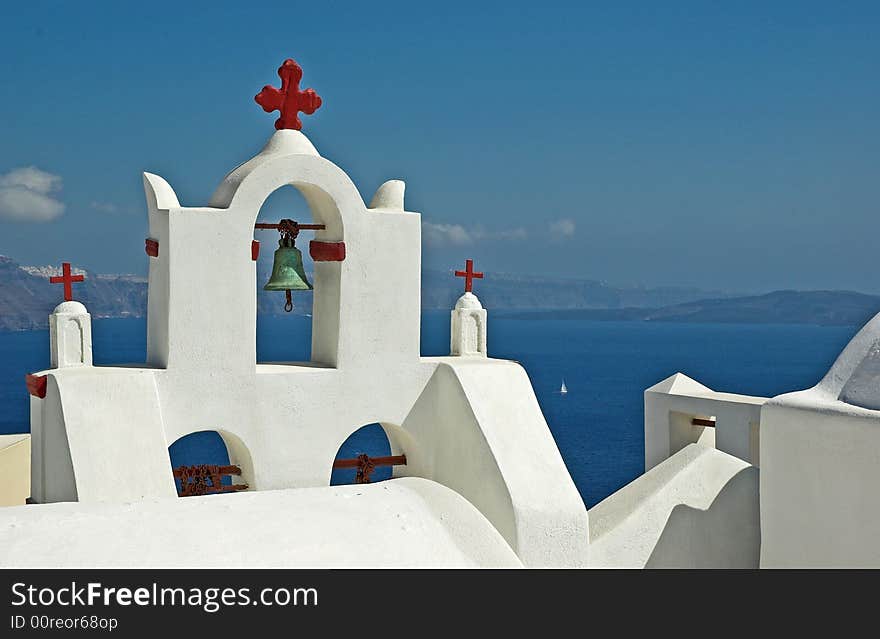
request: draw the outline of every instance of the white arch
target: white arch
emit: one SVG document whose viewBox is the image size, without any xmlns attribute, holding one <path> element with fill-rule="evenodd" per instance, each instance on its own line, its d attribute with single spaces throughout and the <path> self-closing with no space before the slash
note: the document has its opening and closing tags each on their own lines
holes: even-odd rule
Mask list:
<svg viewBox="0 0 880 639">
<path fill-rule="evenodd" d="M 341 448 L 350 437 L 364 428 L 377 424 L 381 427 L 388 442 L 391 455 L 407 455 L 407 464 L 418 466 L 421 454 L 418 450 L 416 441 L 412 434 L 397 424 L 387 421 L 380 420 L 373 422 L 365 423 L 359 426 L 347 430 L 342 438 L 337 438 L 330 466 L 338 456 Z M 396 466 L 392 469 L 393 477 L 406 476 L 418 476 L 417 474 L 408 472 L 405 466 Z M 328 484 L 331 477 L 328 472 Z"/>
<path fill-rule="evenodd" d="M 239 436 L 227 430 L 207 428 L 197 430 L 191 430 L 176 437 L 168 446 L 169 450 L 175 443 L 188 436 L 200 433 L 213 432 L 217 433 L 223 441 L 227 451 L 230 465 L 240 466 L 242 472 L 240 476 L 232 476 L 233 484 L 247 484 L 250 490 L 256 490 L 253 459 L 249 448 Z"/>
<path fill-rule="evenodd" d="M 278 131 L 261 153 L 228 174 L 217 188 L 210 201 L 210 206 L 246 214 L 250 212 L 253 218 L 246 221 L 252 224 L 267 198 L 276 190 L 289 184 L 300 190 L 310 207 L 315 222 L 326 225 L 326 229 L 317 233 L 316 238 L 322 241 L 345 241 L 345 225 L 351 223 L 353 216 L 368 211 L 356 187 L 348 176 L 340 167 L 318 155 L 309 142 L 309 148 L 303 148 L 303 140 L 308 141 L 301 133 L 294 131 Z"/>
</svg>

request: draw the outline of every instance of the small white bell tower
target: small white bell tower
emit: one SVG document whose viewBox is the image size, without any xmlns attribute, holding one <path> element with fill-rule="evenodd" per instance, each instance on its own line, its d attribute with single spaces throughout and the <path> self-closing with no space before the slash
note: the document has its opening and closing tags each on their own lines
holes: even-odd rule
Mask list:
<svg viewBox="0 0 880 639">
<path fill-rule="evenodd" d="M 85 306 L 78 301 L 65 301 L 58 305 L 49 317 L 50 344 L 51 364 L 52 368 L 62 368 L 72 366 L 92 366 L 92 349 L 91 318 Z"/>
<path fill-rule="evenodd" d="M 474 356 L 487 357 L 486 339 L 487 335 L 487 312 L 482 306 L 478 298 L 471 292 L 467 292 L 458 299 L 452 314 L 451 325 L 451 356 Z"/>
<path fill-rule="evenodd" d="M 52 368 L 61 368 L 73 366 L 92 366 L 92 356 L 91 317 L 83 303 L 72 300 L 72 284 L 84 281 L 85 277 L 82 273 L 74 274 L 69 262 L 63 262 L 61 275 L 50 277 L 50 283 L 63 284 L 65 301 L 58 305 L 49 316 L 50 346 L 50 353 Z"/>
<path fill-rule="evenodd" d="M 470 356 L 487 357 L 487 313 L 476 296 L 472 293 L 473 279 L 483 279 L 484 273 L 473 271 L 473 260 L 467 258 L 465 271 L 455 271 L 455 276 L 465 278 L 465 292 L 458 300 L 452 312 L 451 323 L 451 338 L 450 351 L 452 356 Z"/>
</svg>

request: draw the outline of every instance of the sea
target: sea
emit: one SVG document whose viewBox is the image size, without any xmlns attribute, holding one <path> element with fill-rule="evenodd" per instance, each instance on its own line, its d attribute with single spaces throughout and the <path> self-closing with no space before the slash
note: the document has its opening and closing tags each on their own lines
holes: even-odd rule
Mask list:
<svg viewBox="0 0 880 639">
<path fill-rule="evenodd" d="M 519 361 L 527 371 L 548 424 L 571 475 L 588 508 L 597 503 L 644 472 L 643 390 L 679 371 L 715 390 L 768 397 L 813 386 L 823 375 L 858 328 L 802 325 L 714 324 L 574 320 L 526 320 L 495 318 L 489 312 L 488 345 L 490 356 Z M 29 402 L 23 375 L 49 367 L 48 330 L 0 333 L 0 434 L 29 431 Z M 300 315 L 258 317 L 258 360 L 263 361 L 301 361 L 309 359 L 311 318 Z M 142 362 L 145 358 L 146 327 L 143 319 L 102 319 L 93 321 L 93 349 L 95 365 Z M 169 450 L 172 466 L 196 463 L 226 463 L 225 448 L 216 433 L 194 434 L 174 443 Z M 423 312 L 421 331 L 423 356 L 449 354 L 449 312 Z M 353 457 L 361 451 L 371 455 L 389 455 L 388 441 L 379 425 L 365 425 L 341 447 L 338 457 Z M 333 471 L 333 484 L 353 482 L 353 471 Z M 386 479 L 391 471 L 379 468 L 372 480 Z M 563 379 L 569 391 L 565 394 L 559 393 Z"/>
</svg>

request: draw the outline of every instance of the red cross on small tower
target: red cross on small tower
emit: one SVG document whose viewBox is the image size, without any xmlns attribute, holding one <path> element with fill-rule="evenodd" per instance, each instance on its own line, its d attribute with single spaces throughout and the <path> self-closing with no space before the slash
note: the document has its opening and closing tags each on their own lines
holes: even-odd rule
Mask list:
<svg viewBox="0 0 880 639">
<path fill-rule="evenodd" d="M 465 277 L 465 292 L 472 292 L 472 287 L 473 279 L 482 279 L 485 275 L 481 272 L 475 272 L 473 269 L 473 259 L 466 259 L 466 267 L 465 271 L 456 270 L 454 274 L 458 277 Z"/>
<path fill-rule="evenodd" d="M 84 282 L 84 275 L 71 275 L 71 264 L 65 261 L 62 265 L 62 276 L 54 276 L 50 277 L 50 283 L 64 283 L 64 295 L 65 301 L 72 301 L 72 282 Z"/>
<path fill-rule="evenodd" d="M 275 121 L 275 128 L 279 130 L 286 129 L 300 130 L 303 126 L 297 112 L 312 114 L 321 106 L 322 100 L 313 89 L 300 90 L 299 86 L 303 73 L 302 69 L 293 59 L 286 59 L 278 70 L 282 85 L 280 89 L 267 85 L 255 96 L 255 100 L 267 113 L 278 109 L 282 115 Z"/>
</svg>

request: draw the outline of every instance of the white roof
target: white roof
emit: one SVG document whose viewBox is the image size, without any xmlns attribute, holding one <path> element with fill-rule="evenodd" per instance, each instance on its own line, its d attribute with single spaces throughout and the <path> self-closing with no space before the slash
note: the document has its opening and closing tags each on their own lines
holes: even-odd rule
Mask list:
<svg viewBox="0 0 880 639">
<path fill-rule="evenodd" d="M 0 565 L 42 567 L 423 567 L 520 566 L 519 560 L 495 528 L 463 496 L 435 482 L 419 478 L 403 478 L 372 484 L 275 490 L 121 503 L 89 504 L 72 502 L 0 508 Z"/>
</svg>

